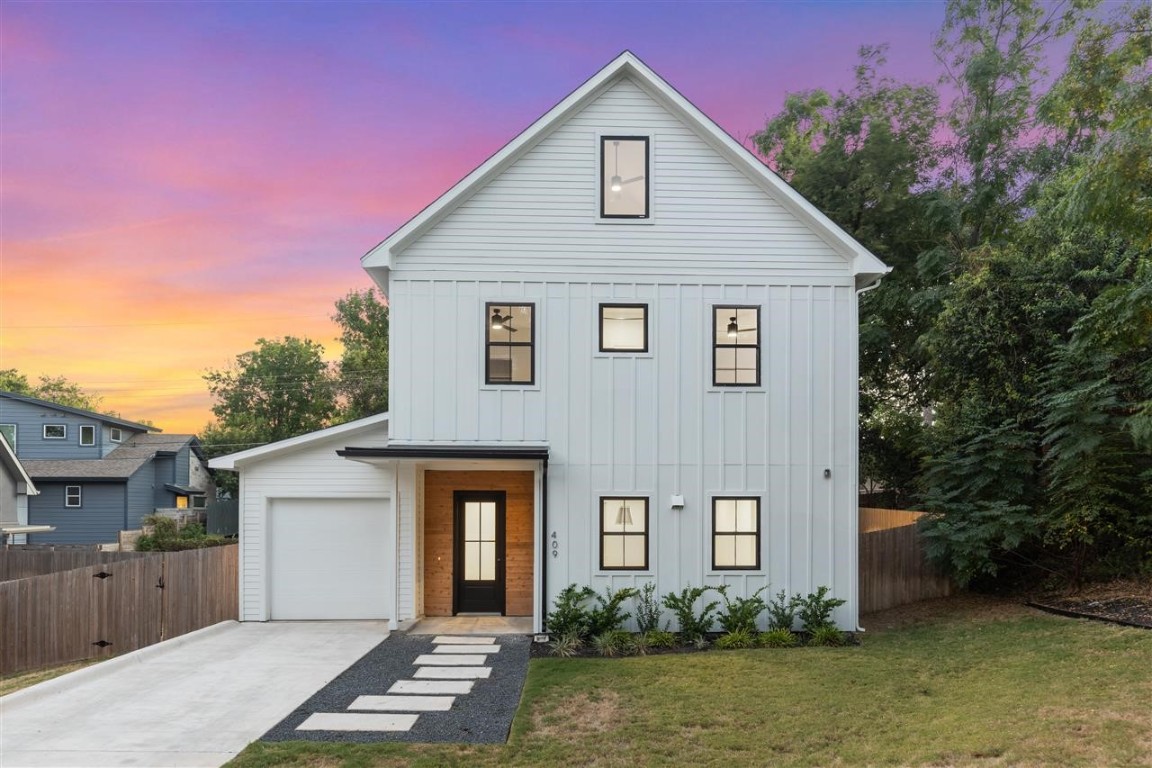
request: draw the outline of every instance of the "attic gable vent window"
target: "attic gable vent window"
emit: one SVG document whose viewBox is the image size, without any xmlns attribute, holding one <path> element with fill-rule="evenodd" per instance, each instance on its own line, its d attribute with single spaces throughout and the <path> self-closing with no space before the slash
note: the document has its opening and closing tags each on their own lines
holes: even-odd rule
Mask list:
<svg viewBox="0 0 1152 768">
<path fill-rule="evenodd" d="M 600 154 L 601 167 L 600 218 L 645 219 L 649 217 L 649 138 L 638 136 L 602 136 Z"/>
</svg>

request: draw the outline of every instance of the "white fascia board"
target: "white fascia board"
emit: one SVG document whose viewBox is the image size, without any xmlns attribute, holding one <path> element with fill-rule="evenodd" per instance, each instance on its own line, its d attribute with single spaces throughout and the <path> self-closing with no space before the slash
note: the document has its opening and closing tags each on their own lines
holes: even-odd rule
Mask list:
<svg viewBox="0 0 1152 768">
<path fill-rule="evenodd" d="M 40 493 L 6 439 L 0 438 L 0 461 L 7 466 L 16 477 L 16 483 L 18 487 L 22 484 L 23 490 L 18 492 L 28 495 L 36 495 Z"/>
<path fill-rule="evenodd" d="M 347 436 L 388 423 L 389 413 L 383 413 L 320 430 L 239 452 L 214 458 L 209 461 L 208 466 L 212 469 L 236 471 L 244 465 L 256 460 L 262 460 L 281 453 L 288 452 L 334 437 Z"/>
<path fill-rule="evenodd" d="M 690 125 L 695 125 L 706 140 L 738 167 L 743 167 L 766 192 L 809 226 L 850 262 L 858 287 L 863 287 L 892 270 L 885 264 L 793 189 L 754 155 L 632 53 L 625 51 L 522 132 L 492 156 L 365 255 L 361 264 L 386 293 L 388 274 L 394 265 L 394 257 L 403 247 L 472 195 L 478 188 L 503 171 L 571 113 L 581 108 L 601 88 L 622 74 L 631 74 L 650 95 L 679 115 Z"/>
</svg>

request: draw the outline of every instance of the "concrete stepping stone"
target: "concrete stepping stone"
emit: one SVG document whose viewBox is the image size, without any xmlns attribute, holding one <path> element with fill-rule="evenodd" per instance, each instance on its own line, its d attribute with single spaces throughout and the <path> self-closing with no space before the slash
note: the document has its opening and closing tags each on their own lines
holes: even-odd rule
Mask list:
<svg viewBox="0 0 1152 768">
<path fill-rule="evenodd" d="M 498 653 L 500 649 L 498 645 L 445 645 L 436 646 L 433 651 L 434 654 L 493 654 Z"/>
<path fill-rule="evenodd" d="M 457 636 L 437 636 L 432 639 L 433 644 L 455 644 L 478 645 L 490 645 L 495 643 L 495 637 Z"/>
<path fill-rule="evenodd" d="M 449 666 L 445 667 L 419 667 L 413 676 L 417 679 L 488 679 L 492 671 L 491 667 L 458 667 Z"/>
<path fill-rule="evenodd" d="M 386 695 L 382 696 L 368 695 L 363 695 L 357 697 L 348 708 L 352 710 L 363 710 L 401 712 L 416 712 L 447 711 L 451 709 L 456 696 Z"/>
<path fill-rule="evenodd" d="M 386 693 L 393 694 L 448 694 L 457 695 L 470 693 L 474 684 L 473 680 L 400 680 L 393 684 Z"/>
<path fill-rule="evenodd" d="M 427 665 L 450 666 L 480 666 L 484 665 L 487 659 L 486 655 L 476 654 L 455 655 L 449 654 L 424 654 L 418 656 L 413 663 L 416 666 Z"/>
<path fill-rule="evenodd" d="M 414 714 L 370 714 L 348 713 L 313 713 L 296 730 L 403 732 L 411 730 L 420 715 Z"/>
</svg>

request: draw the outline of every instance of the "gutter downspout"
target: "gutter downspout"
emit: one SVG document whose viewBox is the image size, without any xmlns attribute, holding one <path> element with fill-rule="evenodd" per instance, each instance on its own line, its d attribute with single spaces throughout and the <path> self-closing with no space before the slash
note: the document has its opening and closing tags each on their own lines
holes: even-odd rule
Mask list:
<svg viewBox="0 0 1152 768">
<path fill-rule="evenodd" d="M 542 461 L 541 492 L 541 538 L 541 598 L 541 633 L 547 633 L 546 625 L 548 612 L 547 585 L 548 526 L 548 460 L 546 456 Z"/>
</svg>

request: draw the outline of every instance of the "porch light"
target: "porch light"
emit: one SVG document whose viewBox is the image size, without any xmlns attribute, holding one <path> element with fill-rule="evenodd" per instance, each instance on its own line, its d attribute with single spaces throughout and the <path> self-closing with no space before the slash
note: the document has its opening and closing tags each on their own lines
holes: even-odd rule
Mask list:
<svg viewBox="0 0 1152 768">
<path fill-rule="evenodd" d="M 739 329 L 736 321 L 736 317 L 732 316 L 727 326 L 727 336 L 731 339 L 737 339 Z"/>
</svg>

